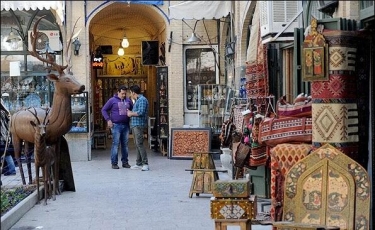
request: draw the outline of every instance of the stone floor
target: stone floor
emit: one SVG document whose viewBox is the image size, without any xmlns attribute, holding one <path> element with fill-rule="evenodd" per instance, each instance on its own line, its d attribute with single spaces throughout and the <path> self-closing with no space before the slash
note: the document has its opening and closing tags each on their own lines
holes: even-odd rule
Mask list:
<svg viewBox="0 0 375 230">
<path fill-rule="evenodd" d="M 111 169 L 110 160 L 110 149 L 108 146 L 106 150 L 92 150 L 92 160 L 83 162 L 72 162 L 73 173 L 76 192 L 65 191 L 57 197 L 55 201 L 49 201 L 47 206 L 41 205 L 36 205 L 13 226 L 11 230 L 38 229 L 44 229 L 63 230 L 67 229 L 78 230 L 124 229 L 135 230 L 149 229 L 162 230 L 196 230 L 214 230 L 214 222 L 210 216 L 210 202 L 211 194 L 202 194 L 198 197 L 189 198 L 189 191 L 191 183 L 192 175 L 184 170 L 191 167 L 191 160 L 171 160 L 159 153 L 147 148 L 149 159 L 150 171 L 133 170 L 121 168 L 117 170 Z M 1 176 L 4 187 L 22 184 L 17 167 L 17 176 Z M 129 162 L 132 166 L 135 162 L 136 154 L 134 145 L 130 139 L 129 146 Z M 272 228 L 271 226 L 253 225 L 252 230 L 267 230 Z M 219 173 L 220 179 L 230 179 L 226 173 Z M 221 162 L 215 159 L 216 168 L 221 168 Z M 231 225 L 228 230 L 240 229 Z M 269 206 L 265 205 L 263 211 L 267 212 Z M 259 202 L 258 211 L 263 207 Z M 270 201 L 265 199 L 265 203 Z"/>
</svg>

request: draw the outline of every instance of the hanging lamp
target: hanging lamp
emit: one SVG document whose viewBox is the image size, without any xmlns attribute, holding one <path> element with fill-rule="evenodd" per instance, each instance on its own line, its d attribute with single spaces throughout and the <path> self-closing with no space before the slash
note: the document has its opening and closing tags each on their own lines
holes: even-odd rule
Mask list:
<svg viewBox="0 0 375 230">
<path fill-rule="evenodd" d="M 121 45 L 123 48 L 128 48 L 129 46 L 129 42 L 125 34 L 122 40 Z"/>
<path fill-rule="evenodd" d="M 196 26 L 198 21 L 199 21 L 198 19 L 195 23 L 194 29 L 192 34 L 190 38 L 188 40 L 189 43 L 200 42 L 201 40 L 199 37 L 198 38 L 195 32 Z"/>
<path fill-rule="evenodd" d="M 120 44 L 117 54 L 120 56 L 123 56 L 125 54 L 124 49 L 122 46 L 121 42 L 122 43 L 121 41 Z"/>
</svg>

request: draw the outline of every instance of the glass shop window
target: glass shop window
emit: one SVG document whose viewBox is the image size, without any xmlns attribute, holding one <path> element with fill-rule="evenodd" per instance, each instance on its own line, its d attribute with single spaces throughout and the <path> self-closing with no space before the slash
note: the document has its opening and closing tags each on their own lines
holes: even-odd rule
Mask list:
<svg viewBox="0 0 375 230">
<path fill-rule="evenodd" d="M 218 65 L 217 44 L 211 47 L 207 46 L 189 46 L 185 47 L 184 52 L 184 70 L 185 78 L 184 82 L 185 96 L 185 108 L 188 110 L 198 110 L 198 84 L 217 84 L 219 76 L 218 72 Z"/>
</svg>

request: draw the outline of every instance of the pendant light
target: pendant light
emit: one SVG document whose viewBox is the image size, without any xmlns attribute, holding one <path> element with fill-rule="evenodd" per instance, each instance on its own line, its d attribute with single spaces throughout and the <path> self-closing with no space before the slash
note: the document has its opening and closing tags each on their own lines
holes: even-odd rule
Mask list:
<svg viewBox="0 0 375 230">
<path fill-rule="evenodd" d="M 122 40 L 121 45 L 123 48 L 128 48 L 129 46 L 129 42 L 125 34 Z"/>
<path fill-rule="evenodd" d="M 199 37 L 198 38 L 195 32 L 196 26 L 198 21 L 199 21 L 198 19 L 195 23 L 194 29 L 192 35 L 188 40 L 189 43 L 200 42 L 201 40 Z"/>
<path fill-rule="evenodd" d="M 117 53 L 119 56 L 123 56 L 125 52 L 124 53 L 124 48 L 123 48 L 121 43 L 123 42 L 120 42 L 120 45 Z"/>
<path fill-rule="evenodd" d="M 11 31 L 6 39 L 6 42 L 9 43 L 12 49 L 13 50 L 17 50 L 19 47 L 19 43 L 22 39 L 17 35 L 13 32 L 13 28 L 11 28 Z"/>
</svg>

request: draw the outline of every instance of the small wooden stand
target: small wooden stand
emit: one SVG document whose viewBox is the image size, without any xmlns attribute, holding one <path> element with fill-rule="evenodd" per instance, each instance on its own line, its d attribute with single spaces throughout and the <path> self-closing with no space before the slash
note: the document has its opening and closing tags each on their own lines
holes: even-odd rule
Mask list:
<svg viewBox="0 0 375 230">
<path fill-rule="evenodd" d="M 94 144 L 94 148 L 96 149 L 101 148 L 106 149 L 107 136 L 107 132 L 105 131 L 97 131 L 95 132 L 94 132 L 93 136 Z"/>
<path fill-rule="evenodd" d="M 199 196 L 200 193 L 212 194 L 213 182 L 219 179 L 218 172 L 227 172 L 227 170 L 219 170 L 215 168 L 215 166 L 212 154 L 218 154 L 218 152 L 206 152 L 204 153 L 193 153 L 193 160 L 192 164 L 191 169 L 185 169 L 185 171 L 190 171 L 193 173 L 193 177 L 191 186 L 189 194 L 189 197 L 192 198 L 193 193 L 196 193 L 196 196 Z"/>
<path fill-rule="evenodd" d="M 230 226 L 239 226 L 240 228 L 240 230 L 251 230 L 251 220 L 249 219 L 215 219 L 215 230 L 227 230 L 227 227 Z"/>
</svg>

